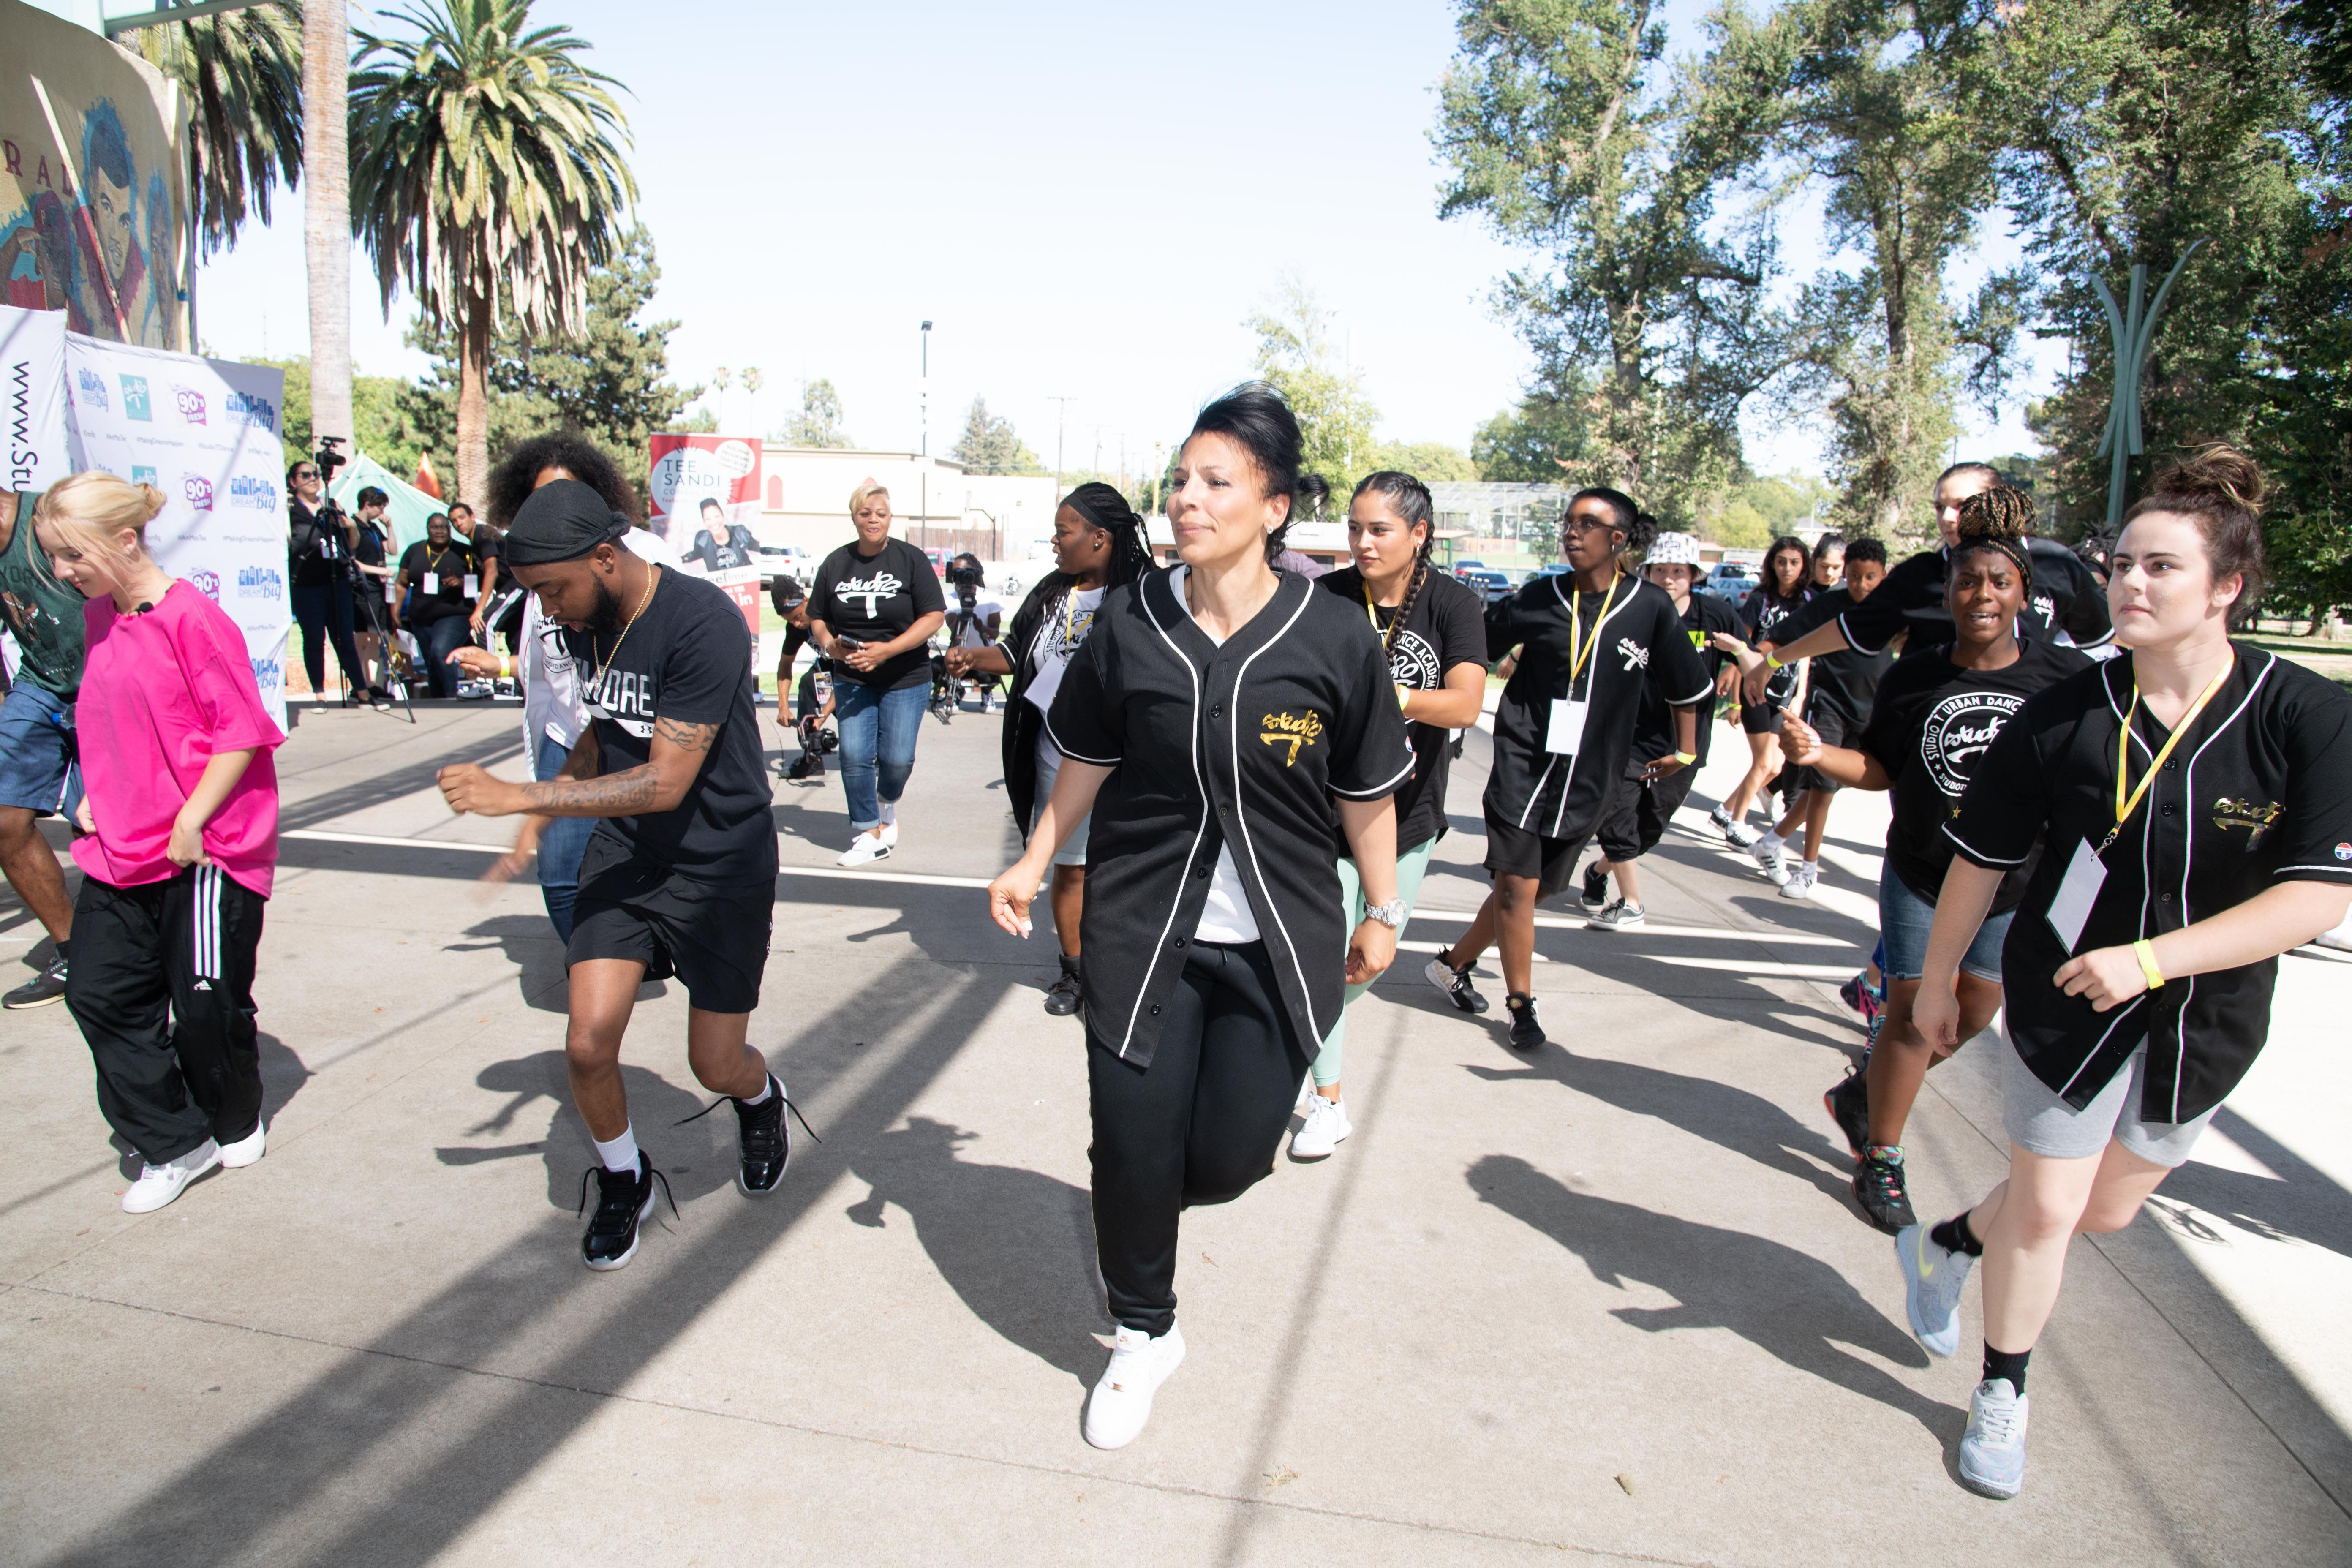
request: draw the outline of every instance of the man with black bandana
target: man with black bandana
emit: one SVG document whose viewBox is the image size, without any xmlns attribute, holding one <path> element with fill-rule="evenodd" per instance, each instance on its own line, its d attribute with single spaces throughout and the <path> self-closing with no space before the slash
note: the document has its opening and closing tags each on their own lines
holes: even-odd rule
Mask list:
<svg viewBox="0 0 2352 1568">
<path fill-rule="evenodd" d="M 755 1196 L 773 1191 L 790 1162 L 783 1088 L 746 1038 L 767 952 L 778 860 L 754 710 L 751 638 L 740 613 L 720 588 L 636 556 L 620 544 L 628 523 L 588 485 L 564 479 L 541 487 L 522 505 L 504 542 L 510 569 L 563 632 L 592 720 L 557 777 L 543 783 L 509 784 L 470 763 L 441 769 L 437 781 L 454 811 L 496 816 L 519 813 L 599 819 L 583 858 L 568 962 L 570 1001 L 566 1056 L 573 1100 L 598 1148 L 600 1203 L 582 1245 L 590 1268 L 617 1268 L 630 1260 L 659 1174 L 635 1142 L 619 1070 L 619 1051 L 640 983 L 676 974 L 689 994 L 688 1059 L 700 1083 L 731 1098 L 740 1121 L 742 1190 Z"/>
</svg>

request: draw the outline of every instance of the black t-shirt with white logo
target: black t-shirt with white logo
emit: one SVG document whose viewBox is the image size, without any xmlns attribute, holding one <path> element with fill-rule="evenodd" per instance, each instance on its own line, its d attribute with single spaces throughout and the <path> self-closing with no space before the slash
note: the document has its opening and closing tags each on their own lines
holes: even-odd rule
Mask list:
<svg viewBox="0 0 2352 1568">
<path fill-rule="evenodd" d="M 2087 667 L 2086 656 L 2048 642 L 2030 641 L 2020 646 L 2018 660 L 2000 669 L 1969 670 L 1952 663 L 1950 646 L 1916 649 L 1897 661 L 1879 686 L 1869 727 L 1855 742 L 1859 750 L 1879 761 L 1891 781 L 1891 819 L 1886 840 L 1887 862 L 1909 891 L 1933 904 L 1955 851 L 1942 826 L 1956 814 L 1977 764 L 2005 724 L 2021 710 L 2027 697 Z M 2015 908 L 2022 899 L 2035 865 L 2032 858 L 2007 870 L 1990 912 L 1998 914 Z"/>
<path fill-rule="evenodd" d="M 1447 574 L 1432 570 L 1412 599 L 1404 626 L 1391 633 L 1400 607 L 1376 606 L 1376 619 L 1366 622 L 1385 641 L 1392 682 L 1416 691 L 1443 689 L 1445 673 L 1464 663 L 1486 668 L 1484 606 L 1478 596 Z M 1442 726 L 1414 721 L 1407 726 L 1417 761 L 1412 779 L 1396 792 L 1397 844 L 1400 853 L 1443 837 L 1448 826 L 1444 807 L 1452 732 Z M 1361 573 L 1352 565 L 1315 579 L 1317 588 L 1339 595 L 1360 612 L 1366 604 Z"/>
<path fill-rule="evenodd" d="M 778 869 L 775 834 L 753 703 L 751 637 L 740 607 L 722 589 L 685 574 L 656 567 L 658 585 L 625 633 L 564 630 L 562 644 L 574 662 L 601 753 L 600 775 L 620 773 L 648 763 L 656 720 L 719 726 L 701 770 L 678 805 L 670 811 L 598 819 L 583 860 L 582 880 L 619 860 L 635 858 L 714 886 L 772 884 Z"/>
<path fill-rule="evenodd" d="M 836 548 L 820 565 L 810 595 L 810 616 L 824 621 L 835 637 L 848 637 L 867 644 L 885 643 L 904 634 L 920 616 L 946 609 L 940 581 L 928 557 L 905 541 L 892 537 L 871 557 L 861 555 L 856 542 Z M 887 689 L 929 684 L 929 649 L 918 646 L 863 673 L 837 661 L 836 673 L 839 679 Z"/>
</svg>

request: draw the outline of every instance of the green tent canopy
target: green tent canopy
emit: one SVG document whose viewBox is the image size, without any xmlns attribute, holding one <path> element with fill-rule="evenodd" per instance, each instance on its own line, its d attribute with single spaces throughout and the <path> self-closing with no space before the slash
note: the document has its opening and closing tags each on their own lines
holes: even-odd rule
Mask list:
<svg viewBox="0 0 2352 1568">
<path fill-rule="evenodd" d="M 431 515 L 446 510 L 446 504 L 400 479 L 363 452 L 354 455 L 338 473 L 331 490 L 331 497 L 348 511 L 355 511 L 358 490 L 372 486 L 384 490 L 389 501 L 383 517 L 394 537 L 388 554 L 394 564 L 407 546 L 425 538 L 426 521 Z"/>
</svg>

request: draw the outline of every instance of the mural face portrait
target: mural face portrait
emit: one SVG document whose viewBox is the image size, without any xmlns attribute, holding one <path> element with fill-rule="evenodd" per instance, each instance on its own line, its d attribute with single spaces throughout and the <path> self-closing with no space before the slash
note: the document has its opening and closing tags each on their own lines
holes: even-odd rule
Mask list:
<svg viewBox="0 0 2352 1568">
<path fill-rule="evenodd" d="M 110 105 L 95 105 L 87 118 L 85 136 L 85 203 L 90 210 L 110 279 L 119 289 L 127 277 L 137 243 L 133 194 L 137 179 L 121 123 Z"/>
</svg>

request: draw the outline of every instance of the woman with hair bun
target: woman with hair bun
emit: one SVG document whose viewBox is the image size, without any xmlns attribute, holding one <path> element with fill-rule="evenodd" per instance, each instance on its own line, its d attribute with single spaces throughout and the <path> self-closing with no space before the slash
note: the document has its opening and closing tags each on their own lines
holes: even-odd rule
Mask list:
<svg viewBox="0 0 2352 1568">
<path fill-rule="evenodd" d="M 84 874 L 75 910 L 76 951 L 65 998 L 93 1054 L 101 1113 L 144 1163 L 121 1205 L 129 1214 L 153 1212 L 214 1167 L 251 1165 L 266 1148 L 253 986 L 257 952 L 277 856 L 278 793 L 271 753 L 284 738 L 263 705 L 242 632 L 225 612 L 185 581 L 167 575 L 148 552 L 142 531 L 164 504 L 161 492 L 93 469 L 59 481 L 37 503 L 34 523 L 58 578 L 83 593 L 87 658 L 77 705 L 84 785 L 72 855 Z"/>
<path fill-rule="evenodd" d="M 1184 1358 L 1173 1289 L 1181 1210 L 1234 1200 L 1268 1173 L 1313 1054 L 1339 1015 L 1345 984 L 1372 979 L 1391 963 L 1404 909 L 1397 891 L 1394 795 L 1416 765 L 1379 641 L 1353 605 L 1271 565 L 1282 549 L 1300 462 L 1297 422 L 1272 389 L 1253 383 L 1206 405 L 1180 451 L 1167 511 L 1181 563 L 1110 592 L 1062 677 L 1045 725 L 1063 762 L 1024 856 L 988 888 L 991 915 L 1007 931 L 1026 936 L 1030 901 L 1054 855 L 1083 820 L 1090 832 L 1083 937 L 1093 1212 L 1101 1276 L 1118 1334 L 1108 1365 L 1087 1400 L 1083 1434 L 1096 1447 L 1119 1448 L 1141 1433 L 1159 1387 Z M 1363 921 L 1349 931 L 1332 848 L 1343 837 L 1354 856 L 1367 900 Z"/>
<path fill-rule="evenodd" d="M 2190 1148 L 2264 1047 L 2278 954 L 2337 925 L 2352 900 L 2352 700 L 2329 680 L 2227 634 L 2252 616 L 2263 580 L 2261 471 L 2241 453 L 2217 447 L 2158 475 L 2130 511 L 2112 556 L 2107 595 L 2120 656 L 2032 695 L 1980 761 L 1946 833 L 1957 851 L 1937 899 L 1913 1023 L 1930 1048 L 1949 1051 L 1960 1042 L 1956 975 L 2008 876 L 2041 852 L 2002 947 L 2005 1124 L 2012 1147 L 2009 1177 L 1971 1210 L 1895 1237 L 1911 1329 L 1932 1355 L 1951 1356 L 1958 1346 L 1958 1305 L 1973 1262 L 1984 1260 L 1984 1363 L 1958 1458 L 1962 1483 L 1994 1498 L 2014 1497 L 2023 1485 L 2027 1359 L 2056 1301 L 2071 1235 L 2121 1230 Z"/>
<path fill-rule="evenodd" d="M 1857 1160 L 1853 1190 L 1867 1218 L 1891 1235 L 1913 1222 L 1900 1144 L 1907 1117 L 1927 1070 L 1944 1059 L 1911 1026 L 1912 1006 L 1924 973 L 1927 934 L 1954 850 L 1942 831 L 1987 749 L 2031 696 L 2087 668 L 2085 655 L 2047 640 L 2019 641 L 2014 625 L 2033 587 L 2027 530 L 2032 516 L 2030 497 L 1997 486 L 1963 501 L 1947 580 L 1947 605 L 1956 634 L 1949 643 L 1909 649 L 1878 683 L 1868 722 L 1850 747 L 1832 742 L 1816 725 L 1790 718 L 1781 737 L 1790 763 L 1843 787 L 1891 792 L 1891 816 L 1878 894 L 1886 1007 L 1864 1066 L 1828 1092 L 1823 1101 Z M 1990 1023 L 2000 1002 L 2001 946 L 2032 874 L 2031 863 L 2006 874 L 1987 919 L 1960 962 L 1958 1040 L 1971 1039 Z"/>
<path fill-rule="evenodd" d="M 1045 728 L 1045 718 L 1070 660 L 1083 645 L 1107 594 L 1137 580 L 1152 567 L 1141 520 L 1114 487 L 1091 480 L 1074 489 L 1057 507 L 1052 540 L 1057 567 L 1036 583 L 999 642 L 980 648 L 952 647 L 945 654 L 951 673 L 1007 675 L 1012 678 L 1002 742 L 1006 795 L 1025 843 L 1055 784 L 1063 755 Z M 1045 1011 L 1063 1017 L 1077 1013 L 1082 999 L 1080 942 L 1088 837 L 1087 821 L 1080 820 L 1053 856 L 1050 902 L 1060 949 L 1060 973 L 1045 995 Z"/>
</svg>

